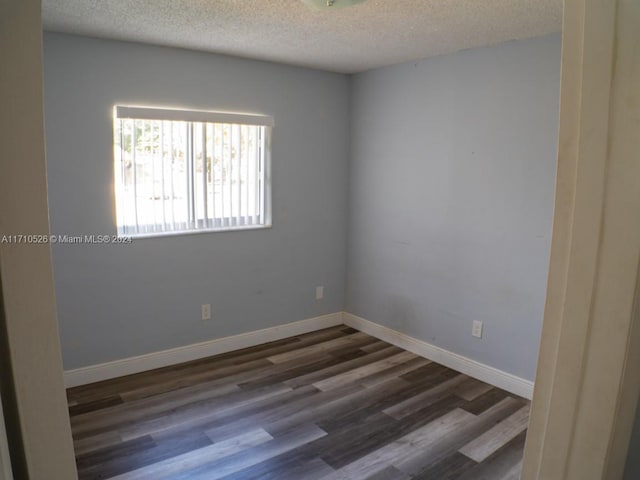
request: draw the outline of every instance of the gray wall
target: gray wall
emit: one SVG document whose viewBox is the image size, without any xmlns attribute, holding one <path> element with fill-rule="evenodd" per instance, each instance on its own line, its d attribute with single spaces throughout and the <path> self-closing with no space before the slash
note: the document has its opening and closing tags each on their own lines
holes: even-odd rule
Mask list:
<svg viewBox="0 0 640 480">
<path fill-rule="evenodd" d="M 276 123 L 273 134 L 273 229 L 191 235 L 137 240 L 124 246 L 54 245 L 53 254 L 59 319 L 65 369 L 70 369 L 276 325 L 343 309 L 346 249 L 348 125 L 348 77 L 341 75 L 196 52 L 54 34 L 45 34 L 45 103 L 51 231 L 55 234 L 115 234 L 112 186 L 112 106 L 117 103 L 168 106 L 229 111 L 246 111 L 273 115 Z M 212 303 L 213 322 L 200 321 L 201 303 Z M 325 285 L 325 300 L 320 303 L 315 302 L 315 285 Z"/>
<path fill-rule="evenodd" d="M 275 117 L 273 148 L 273 229 L 135 240 L 128 246 L 57 245 L 52 249 L 65 368 L 70 369 L 262 328 L 344 309 L 447 349 L 529 379 L 534 377 L 546 284 L 554 188 L 560 72 L 560 35 L 503 44 L 371 71 L 352 77 L 210 54 L 48 33 L 45 37 L 45 104 L 51 225 L 54 234 L 115 233 L 112 182 L 111 109 L 115 103 L 126 103 L 266 113 Z M 484 321 L 484 339 L 478 340 L 470 336 L 472 319 Z M 200 303 L 212 303 L 214 321 L 200 321 Z M 325 285 L 325 300 L 318 304 L 314 299 L 314 286 Z"/>
<path fill-rule="evenodd" d="M 559 34 L 411 62 L 354 76 L 351 95 L 350 211 L 346 310 L 441 347 L 530 380 L 534 378 L 544 304 L 551 232 L 556 163 L 561 40 Z M 484 321 L 484 339 L 471 337 L 473 319 Z"/>
</svg>

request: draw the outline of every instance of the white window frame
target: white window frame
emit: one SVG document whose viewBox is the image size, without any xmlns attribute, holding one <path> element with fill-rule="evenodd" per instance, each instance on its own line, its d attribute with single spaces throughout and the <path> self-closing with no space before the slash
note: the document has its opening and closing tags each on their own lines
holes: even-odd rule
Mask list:
<svg viewBox="0 0 640 480">
<path fill-rule="evenodd" d="M 114 194 L 116 205 L 116 226 L 118 236 L 147 237 L 241 230 L 271 228 L 271 137 L 274 124 L 273 117 L 265 115 L 177 109 L 115 105 L 114 111 Z M 198 195 L 195 188 L 188 188 L 186 203 L 188 212 L 185 221 L 176 222 L 174 215 L 169 223 L 165 217 L 166 208 L 164 196 L 162 202 L 163 221 L 138 225 L 137 214 L 137 193 L 133 192 L 136 222 L 127 224 L 125 219 L 126 202 L 122 170 L 123 140 L 122 133 L 124 121 L 138 121 L 186 122 L 187 134 L 187 151 L 184 162 L 190 171 L 184 175 L 192 178 L 186 182 L 196 182 L 195 163 L 206 157 L 208 126 L 213 125 L 211 132 L 215 138 L 215 127 L 239 130 L 243 126 L 258 127 L 255 148 L 256 161 L 254 173 L 255 178 L 253 195 L 260 205 L 254 209 L 255 216 L 248 216 L 249 206 L 245 206 L 245 215 L 231 213 L 234 209 L 232 202 L 226 207 L 230 212 L 228 216 L 217 216 L 214 206 L 211 219 L 207 215 L 207 207 L 208 201 L 205 177 L 207 173 L 201 173 L 204 184 L 202 203 L 204 204 L 205 218 L 198 218 L 194 208 Z M 196 159 L 194 133 L 198 124 L 202 137 L 201 159 Z M 163 150 L 161 156 L 163 193 L 165 178 L 164 140 L 160 140 Z M 136 171 L 135 140 L 132 140 L 132 162 Z M 238 172 L 237 199 L 242 197 L 240 177 Z M 231 177 L 228 187 L 224 184 L 228 192 L 233 192 L 233 182 Z M 228 166 L 232 169 L 231 159 L 227 158 Z M 215 199 L 215 183 L 211 193 Z M 236 205 L 235 208 L 239 213 L 240 207 Z M 244 187 L 249 193 L 249 186 Z M 173 150 L 170 155 L 173 161 Z"/>
</svg>

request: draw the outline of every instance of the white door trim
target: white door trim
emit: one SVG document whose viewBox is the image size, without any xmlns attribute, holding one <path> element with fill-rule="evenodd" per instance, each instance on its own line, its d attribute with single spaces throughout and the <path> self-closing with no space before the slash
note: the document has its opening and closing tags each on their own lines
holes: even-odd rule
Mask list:
<svg viewBox="0 0 640 480">
<path fill-rule="evenodd" d="M 640 82 L 640 7 L 634 0 L 565 0 L 558 167 L 551 259 L 541 346 L 522 476 L 523 480 L 617 479 L 621 477 L 630 428 L 624 425 L 633 414 L 630 406 L 637 397 L 640 382 L 639 367 L 629 361 L 639 350 L 633 332 L 634 304 L 640 255 L 640 182 L 639 139 L 640 99 L 637 87 Z"/>
</svg>

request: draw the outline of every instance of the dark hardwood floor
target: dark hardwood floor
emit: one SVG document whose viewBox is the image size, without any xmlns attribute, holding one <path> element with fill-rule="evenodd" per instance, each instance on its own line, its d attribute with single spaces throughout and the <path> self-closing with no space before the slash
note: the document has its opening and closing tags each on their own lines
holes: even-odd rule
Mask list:
<svg viewBox="0 0 640 480">
<path fill-rule="evenodd" d="M 352 479 L 387 480 L 413 479 L 518 480 L 530 404 L 525 400 L 344 326 L 328 329 L 222 355 L 67 390 L 79 478 L 224 480 L 271 479 L 277 480 Z"/>
</svg>

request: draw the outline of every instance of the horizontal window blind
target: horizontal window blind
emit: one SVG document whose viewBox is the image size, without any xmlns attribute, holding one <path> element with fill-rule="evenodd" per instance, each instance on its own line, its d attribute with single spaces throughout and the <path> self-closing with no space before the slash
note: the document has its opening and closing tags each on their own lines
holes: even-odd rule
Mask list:
<svg viewBox="0 0 640 480">
<path fill-rule="evenodd" d="M 270 135 L 273 124 L 273 117 L 227 113 L 116 106 L 114 117 L 114 147 L 116 208 L 118 233 L 122 235 L 149 235 L 208 230 L 222 230 L 263 227 L 270 225 L 269 164 Z"/>
</svg>

